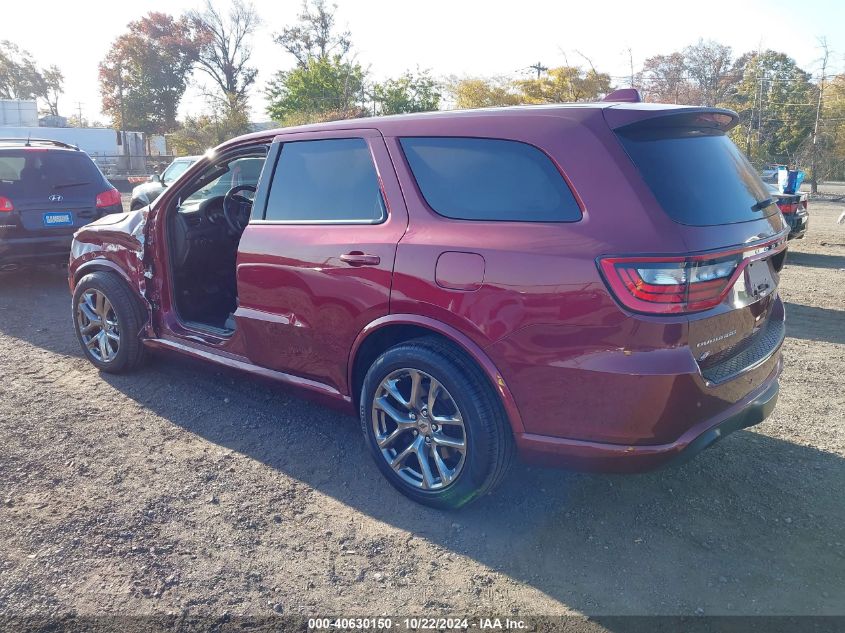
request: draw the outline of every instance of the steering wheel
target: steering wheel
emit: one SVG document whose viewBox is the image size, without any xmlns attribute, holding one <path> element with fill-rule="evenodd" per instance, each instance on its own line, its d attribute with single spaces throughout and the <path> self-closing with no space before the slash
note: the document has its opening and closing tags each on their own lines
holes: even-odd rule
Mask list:
<svg viewBox="0 0 845 633">
<path fill-rule="evenodd" d="M 248 223 L 250 217 L 253 201 L 245 196 L 239 194 L 243 191 L 247 191 L 256 192 L 256 187 L 252 185 L 238 185 L 228 190 L 223 199 L 223 215 L 229 227 L 236 235 L 240 235 L 245 229 Z"/>
</svg>

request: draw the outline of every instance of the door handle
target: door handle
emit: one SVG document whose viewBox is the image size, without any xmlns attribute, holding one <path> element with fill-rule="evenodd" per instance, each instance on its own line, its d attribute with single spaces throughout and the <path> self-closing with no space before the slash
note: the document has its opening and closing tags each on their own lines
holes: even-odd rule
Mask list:
<svg viewBox="0 0 845 633">
<path fill-rule="evenodd" d="M 340 260 L 352 266 L 372 266 L 380 264 L 380 257 L 377 255 L 368 254 L 358 251 L 353 251 L 351 252 L 340 255 Z"/>
</svg>

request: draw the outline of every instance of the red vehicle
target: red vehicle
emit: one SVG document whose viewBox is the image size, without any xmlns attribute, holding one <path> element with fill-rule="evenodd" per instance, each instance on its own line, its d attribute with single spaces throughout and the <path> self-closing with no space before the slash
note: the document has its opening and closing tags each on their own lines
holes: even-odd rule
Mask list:
<svg viewBox="0 0 845 633">
<path fill-rule="evenodd" d="M 365 443 L 389 483 L 416 501 L 440 507 L 459 507 L 496 486 L 516 454 L 530 462 L 597 471 L 638 472 L 687 458 L 733 430 L 761 422 L 773 409 L 778 391 L 785 312 L 776 289 L 786 250 L 787 225 L 757 174 L 724 133 L 738 122 L 733 111 L 608 101 L 596 104 L 462 111 L 345 121 L 258 133 L 233 139 L 196 163 L 146 210 L 105 218 L 76 233 L 69 272 L 76 332 L 85 355 L 102 371 L 126 371 L 140 363 L 147 349 L 170 350 L 299 387 L 360 416 Z"/>
</svg>

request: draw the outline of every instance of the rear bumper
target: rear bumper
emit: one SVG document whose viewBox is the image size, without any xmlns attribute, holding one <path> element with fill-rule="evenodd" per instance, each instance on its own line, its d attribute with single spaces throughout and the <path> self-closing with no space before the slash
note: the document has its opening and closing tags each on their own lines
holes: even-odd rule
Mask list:
<svg viewBox="0 0 845 633">
<path fill-rule="evenodd" d="M 783 216 L 791 228 L 787 239 L 799 239 L 805 236 L 809 223 L 809 215 L 805 212 L 803 213 L 787 214 Z"/>
<path fill-rule="evenodd" d="M 649 471 L 668 465 L 683 463 L 731 432 L 758 424 L 771 414 L 776 404 L 779 390 L 778 378 L 783 368 L 782 358 L 778 358 L 775 368 L 764 382 L 744 399 L 723 412 L 720 416 L 702 422 L 688 429 L 680 438 L 670 443 L 655 445 L 625 445 L 573 440 L 527 433 L 517 435 L 516 440 L 521 458 L 528 463 L 583 471 L 631 473 Z"/>
<path fill-rule="evenodd" d="M 23 263 L 38 261 L 61 261 L 65 263 L 69 260 L 71 242 L 73 238 L 72 234 L 57 236 L 8 238 L 0 236 L 0 264 Z"/>
</svg>

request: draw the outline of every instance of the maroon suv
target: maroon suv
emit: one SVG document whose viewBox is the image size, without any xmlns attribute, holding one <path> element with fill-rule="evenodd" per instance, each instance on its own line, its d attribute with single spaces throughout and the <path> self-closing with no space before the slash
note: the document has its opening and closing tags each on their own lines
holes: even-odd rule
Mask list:
<svg viewBox="0 0 845 633">
<path fill-rule="evenodd" d="M 776 290 L 789 230 L 762 181 L 726 135 L 738 117 L 726 110 L 618 102 L 604 103 L 462 111 L 346 121 L 250 134 L 225 143 L 191 167 L 148 209 L 101 219 L 76 233 L 69 272 L 76 332 L 85 354 L 101 371 L 125 371 L 138 365 L 147 349 L 171 350 L 299 387 L 359 414 L 365 441 L 379 468 L 393 485 L 414 500 L 439 507 L 457 507 L 494 488 L 517 453 L 527 461 L 597 471 L 637 472 L 686 458 L 734 430 L 761 422 L 772 410 L 777 397 L 785 312 Z"/>
</svg>

